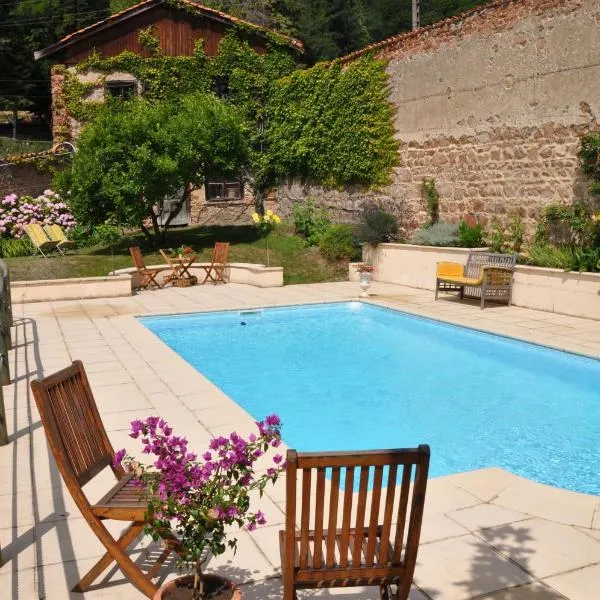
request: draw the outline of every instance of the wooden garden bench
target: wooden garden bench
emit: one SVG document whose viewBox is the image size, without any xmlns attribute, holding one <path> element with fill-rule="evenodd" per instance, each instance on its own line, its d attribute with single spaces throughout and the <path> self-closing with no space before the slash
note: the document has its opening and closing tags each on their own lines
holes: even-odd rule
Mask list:
<svg viewBox="0 0 600 600">
<path fill-rule="evenodd" d="M 115 561 L 124 573 L 147 597 L 152 598 L 158 588 L 152 581 L 160 566 L 172 552 L 181 552 L 180 544 L 170 531 L 165 531 L 162 537 L 166 547 L 148 573 L 144 573 L 132 560 L 127 553 L 128 546 L 137 539 L 144 529 L 146 522 L 147 503 L 142 490 L 132 482 L 133 475 L 114 465 L 114 451 L 104 428 L 81 361 L 74 361 L 72 365 L 39 381 L 33 381 L 31 386 L 48 442 L 61 475 L 82 515 L 107 551 L 72 590 L 76 592 L 85 592 L 96 579 Z M 98 503 L 92 505 L 81 488 L 107 467 L 111 467 L 117 481 Z M 103 523 L 106 519 L 131 522 L 119 539 L 114 539 Z"/>
<path fill-rule="evenodd" d="M 395 600 L 406 600 L 410 591 L 418 551 L 428 473 L 430 452 L 428 446 L 422 445 L 415 449 L 380 450 L 357 452 L 299 453 L 290 449 L 287 454 L 286 492 L 286 529 L 280 532 L 280 546 L 284 592 L 283 600 L 295 600 L 298 589 L 364 586 L 379 586 L 382 599 L 389 599 L 389 585 L 396 585 Z M 301 509 L 297 512 L 297 495 L 299 491 Z M 301 475 L 300 491 L 297 480 L 299 471 Z M 354 491 L 358 482 L 358 494 Z M 329 475 L 330 484 L 325 481 Z"/>
<path fill-rule="evenodd" d="M 517 256 L 504 254 L 475 251 L 469 251 L 466 265 L 450 262 L 437 262 L 435 300 L 437 300 L 439 292 L 454 292 L 458 290 L 461 300 L 464 296 L 480 298 L 480 308 L 484 309 L 485 300 L 506 301 L 510 307 L 512 293 L 514 269 L 516 262 Z"/>
</svg>

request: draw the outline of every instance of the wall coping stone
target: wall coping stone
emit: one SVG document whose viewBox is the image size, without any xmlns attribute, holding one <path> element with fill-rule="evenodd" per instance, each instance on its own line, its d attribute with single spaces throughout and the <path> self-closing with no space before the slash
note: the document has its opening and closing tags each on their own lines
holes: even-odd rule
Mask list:
<svg viewBox="0 0 600 600">
<path fill-rule="evenodd" d="M 116 272 L 115 275 L 92 277 L 67 278 L 61 279 L 34 280 L 12 281 L 10 283 L 11 288 L 30 287 L 43 287 L 91 283 L 112 282 L 126 280 L 131 280 L 131 274 Z"/>
</svg>

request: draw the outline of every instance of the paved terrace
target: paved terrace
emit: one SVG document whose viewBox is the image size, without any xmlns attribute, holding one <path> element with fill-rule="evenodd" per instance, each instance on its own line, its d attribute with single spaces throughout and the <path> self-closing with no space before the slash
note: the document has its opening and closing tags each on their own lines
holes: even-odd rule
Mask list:
<svg viewBox="0 0 600 600">
<path fill-rule="evenodd" d="M 16 333 L 10 369 L 15 383 L 4 390 L 12 443 L 0 449 L 0 542 L 5 563 L 0 570 L 0 597 L 21 600 L 83 598 L 68 591 L 104 552 L 75 507 L 50 456 L 30 391 L 31 380 L 53 372 L 78 358 L 84 361 L 105 424 L 115 447 L 133 447 L 127 433 L 130 420 L 158 413 L 191 441 L 191 448 L 203 448 L 211 436 L 237 429 L 241 433 L 251 429 L 251 417 L 134 320 L 134 315 L 183 312 L 355 299 L 358 284 L 331 283 L 262 289 L 233 284 L 146 292 L 131 298 L 33 304 L 15 306 Z M 419 557 L 411 600 L 439 599 L 534 600 L 597 600 L 600 596 L 600 499 L 543 486 L 494 468 L 430 480 Z M 432 292 L 374 283 L 372 300 L 416 314 L 600 357 L 600 322 L 499 305 L 480 311 L 476 306 L 447 299 L 434 304 Z M 284 486 L 282 481 L 260 502 L 270 524 L 252 534 L 241 532 L 238 555 L 214 558 L 209 566 L 243 583 L 246 600 L 274 600 L 281 597 L 277 532 L 284 522 Z M 103 584 L 85 594 L 85 599 L 135 600 L 144 597 L 114 569 L 108 572 Z M 379 596 L 375 591 L 307 592 L 311 596 L 370 600 Z M 142 539 L 133 554 L 140 562 L 156 551 Z M 101 478 L 88 493 L 93 501 L 108 485 L 109 479 Z"/>
</svg>

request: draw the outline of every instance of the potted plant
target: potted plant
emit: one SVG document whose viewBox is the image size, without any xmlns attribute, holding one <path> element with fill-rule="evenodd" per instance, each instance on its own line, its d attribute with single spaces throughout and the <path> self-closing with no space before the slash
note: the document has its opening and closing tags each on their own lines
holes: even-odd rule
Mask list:
<svg viewBox="0 0 600 600">
<path fill-rule="evenodd" d="M 199 460 L 196 454 L 188 451 L 188 440 L 174 434 L 172 428 L 162 419 L 152 416 L 143 421 L 137 420 L 131 423 L 131 437 L 141 440 L 144 454 L 154 455 L 152 466 L 145 466 L 121 449 L 115 455 L 115 462 L 134 472 L 134 478 L 148 498 L 148 523 L 145 531 L 157 541 L 164 530 L 173 530 L 182 546 L 181 566 L 194 567 L 194 573 L 171 581 L 157 591 L 153 600 L 239 600 L 242 596 L 235 583 L 217 575 L 205 575 L 203 565 L 209 557 L 222 554 L 228 549 L 236 550 L 237 539 L 231 536 L 232 527 L 245 527 L 250 531 L 266 522 L 264 514 L 250 509 L 250 492 L 257 490 L 261 496 L 266 486 L 275 482 L 279 474 L 285 467 L 283 457 L 277 453 L 272 459 L 272 465 L 264 473 L 258 474 L 255 469 L 256 461 L 270 449 L 276 448 L 281 444 L 280 420 L 275 414 L 258 423 L 258 431 L 245 439 L 234 432 L 227 437 L 215 437 Z"/>
<path fill-rule="evenodd" d="M 281 218 L 271 210 L 267 210 L 263 215 L 256 212 L 252 214 L 252 219 L 254 224 L 265 238 L 266 248 L 267 265 L 269 268 L 270 264 L 268 238 L 270 233 L 275 227 L 281 224 Z"/>
<path fill-rule="evenodd" d="M 360 276 L 361 297 L 368 297 L 368 290 L 370 286 L 372 275 L 374 271 L 374 267 L 372 264 L 364 263 L 360 263 L 355 267 Z"/>
</svg>

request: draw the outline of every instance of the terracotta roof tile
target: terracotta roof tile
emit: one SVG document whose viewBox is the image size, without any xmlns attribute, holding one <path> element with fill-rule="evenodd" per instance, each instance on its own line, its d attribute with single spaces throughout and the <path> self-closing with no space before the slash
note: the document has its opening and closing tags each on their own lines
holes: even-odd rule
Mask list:
<svg viewBox="0 0 600 600">
<path fill-rule="evenodd" d="M 400 33 L 350 53 L 337 59 L 343 64 L 356 59 L 372 51 L 377 51 L 394 50 L 402 46 L 403 42 L 419 37 L 426 36 L 438 29 L 442 29 L 450 24 L 459 22 L 466 18 L 478 16 L 489 11 L 497 8 L 504 7 L 509 3 L 517 3 L 523 0 L 494 0 L 459 14 L 430 24 L 415 30 Z"/>
</svg>

